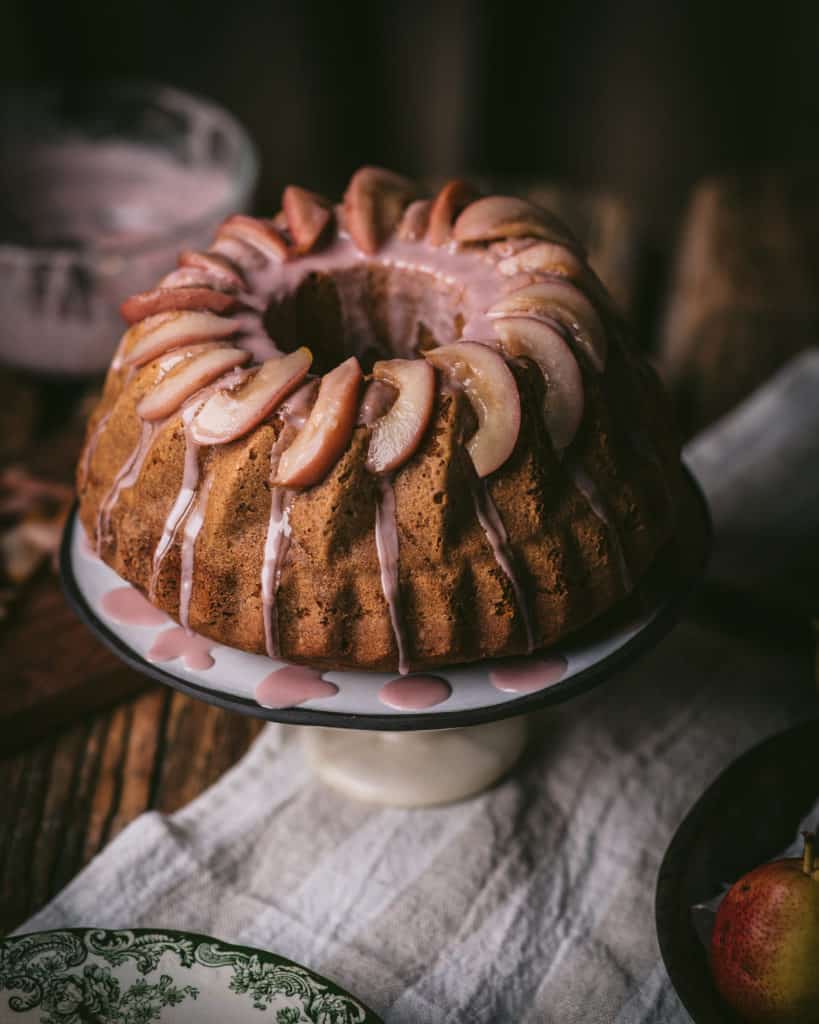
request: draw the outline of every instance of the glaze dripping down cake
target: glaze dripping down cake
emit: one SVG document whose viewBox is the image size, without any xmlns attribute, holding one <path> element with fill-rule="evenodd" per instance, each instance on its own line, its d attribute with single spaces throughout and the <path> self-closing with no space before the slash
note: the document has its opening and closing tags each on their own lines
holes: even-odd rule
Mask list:
<svg viewBox="0 0 819 1024">
<path fill-rule="evenodd" d="M 464 181 L 452 181 L 428 199 L 408 180 L 381 168 L 357 170 L 340 205 L 293 185 L 284 191 L 281 213 L 269 220 L 235 216 L 225 221 L 207 252 L 186 252 L 155 290 L 128 298 L 121 310 L 129 325 L 116 352 L 78 467 L 80 516 L 88 537 L 106 563 L 184 626 L 229 646 L 313 665 L 403 671 L 529 651 L 554 643 L 626 598 L 673 535 L 675 498 L 680 486 L 679 454 L 664 396 L 653 372 L 630 347 L 620 318 L 569 229 L 544 209 L 514 197 L 480 195 Z"/>
</svg>

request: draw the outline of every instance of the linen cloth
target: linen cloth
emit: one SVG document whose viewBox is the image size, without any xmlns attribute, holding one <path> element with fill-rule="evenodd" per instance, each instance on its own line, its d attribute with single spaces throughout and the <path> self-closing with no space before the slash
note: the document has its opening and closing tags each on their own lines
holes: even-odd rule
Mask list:
<svg viewBox="0 0 819 1024">
<path fill-rule="evenodd" d="M 123 831 L 52 903 L 27 922 L 20 932 L 64 926 L 173 927 L 271 949 L 337 979 L 393 1024 L 543 1024 L 674 1024 L 688 1020 L 660 963 L 653 916 L 654 887 L 660 862 L 676 826 L 703 790 L 732 759 L 762 739 L 818 711 L 810 642 L 794 646 L 760 632 L 750 639 L 690 615 L 641 662 L 584 696 L 535 718 L 536 739 L 520 768 L 488 793 L 454 806 L 414 810 L 383 808 L 351 801 L 312 779 L 292 730 L 269 725 L 242 761 L 195 801 L 173 815 L 144 814 Z M 819 515 L 816 483 L 819 461 L 819 351 L 798 358 L 739 410 L 690 445 L 686 457 L 712 500 L 719 551 L 755 555 L 754 530 L 796 522 L 815 539 Z M 775 536 L 766 536 L 762 577 L 776 577 Z M 792 564 L 791 533 L 785 529 L 784 545 Z"/>
</svg>

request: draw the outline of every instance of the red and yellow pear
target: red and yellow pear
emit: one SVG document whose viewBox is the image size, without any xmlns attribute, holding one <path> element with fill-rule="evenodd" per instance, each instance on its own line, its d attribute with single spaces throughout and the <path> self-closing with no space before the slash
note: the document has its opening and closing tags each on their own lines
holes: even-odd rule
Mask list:
<svg viewBox="0 0 819 1024">
<path fill-rule="evenodd" d="M 819 1024 L 819 864 L 814 854 L 815 836 L 805 833 L 804 857 L 779 860 L 754 869 L 734 884 L 725 897 L 718 911 L 711 943 L 710 964 L 716 987 L 727 1003 L 749 1024 Z"/>
</svg>

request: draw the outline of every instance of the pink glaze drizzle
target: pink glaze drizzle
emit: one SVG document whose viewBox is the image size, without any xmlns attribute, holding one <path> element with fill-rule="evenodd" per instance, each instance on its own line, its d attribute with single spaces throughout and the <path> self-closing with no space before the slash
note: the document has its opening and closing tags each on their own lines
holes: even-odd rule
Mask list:
<svg viewBox="0 0 819 1024">
<path fill-rule="evenodd" d="M 180 525 L 193 503 L 199 479 L 199 447 L 194 441 L 190 432 L 190 425 L 198 407 L 198 403 L 189 403 L 182 411 L 182 420 L 185 444 L 184 465 L 181 484 L 175 500 L 166 519 L 160 539 L 154 552 L 149 588 L 149 598 L 155 601 L 157 585 L 162 564 L 176 537 Z"/>
<path fill-rule="evenodd" d="M 596 484 L 583 468 L 575 462 L 569 466 L 570 474 L 578 490 L 582 493 L 593 513 L 607 528 L 618 570 L 625 590 L 630 592 L 632 588 L 632 580 L 625 557 L 619 534 L 609 514 L 604 500 Z"/>
<path fill-rule="evenodd" d="M 568 668 L 567 660 L 562 655 L 536 655 L 527 657 L 512 657 L 495 662 L 490 670 L 490 681 L 495 688 L 504 692 L 519 693 L 528 693 L 543 689 L 556 683 L 564 677 Z"/>
<path fill-rule="evenodd" d="M 380 690 L 378 696 L 381 703 L 398 710 L 420 710 L 441 704 L 451 696 L 451 687 L 449 683 L 437 676 L 423 675 L 411 675 L 388 681 Z"/>
<path fill-rule="evenodd" d="M 101 603 L 102 610 L 116 622 L 127 625 L 142 626 L 156 626 L 167 622 L 167 616 L 148 601 L 142 593 L 131 586 L 122 586 L 107 592 L 103 597 Z"/>
<path fill-rule="evenodd" d="M 266 651 L 271 658 L 279 657 L 280 642 L 276 602 L 283 567 L 290 545 L 291 530 L 289 517 L 290 507 L 295 496 L 291 491 L 271 485 L 271 504 L 267 531 L 265 540 L 261 578 L 261 590 Z M 278 410 L 283 422 L 283 428 L 271 449 L 270 458 L 270 480 L 274 479 L 281 454 L 292 441 L 293 432 L 301 428 L 306 420 L 318 389 L 318 381 L 309 381 L 297 390 Z"/>
<path fill-rule="evenodd" d="M 237 367 L 195 394 L 180 408 L 185 448 L 182 480 L 176 498 L 166 519 L 160 539 L 154 551 L 149 589 L 149 600 L 155 600 L 161 566 L 177 535 L 180 525 L 191 508 L 196 497 L 200 477 L 199 458 L 199 447 L 193 439 L 190 430 L 192 420 L 203 403 L 219 389 L 234 387 L 243 381 L 249 372 Z"/>
<path fill-rule="evenodd" d="M 79 479 L 80 487 L 84 487 L 87 482 L 91 462 L 103 432 L 114 410 L 114 404 L 101 416 L 87 440 L 81 457 Z M 123 388 L 128 385 L 136 369 L 132 367 L 126 373 L 123 383 Z M 112 366 L 112 370 L 116 369 L 116 356 Z M 118 351 L 123 346 L 121 341 Z"/>
<path fill-rule="evenodd" d="M 210 652 L 216 644 L 206 638 L 193 633 L 181 626 L 174 626 L 158 634 L 146 656 L 149 661 L 164 662 L 182 658 L 186 667 L 192 670 L 204 671 L 212 667 L 215 661 Z"/>
<path fill-rule="evenodd" d="M 182 537 L 180 567 L 179 623 L 187 629 L 189 624 L 189 614 L 194 578 L 194 564 L 196 539 L 204 523 L 208 500 L 212 484 L 212 478 L 208 478 L 199 490 L 194 504 L 185 520 Z"/>
<path fill-rule="evenodd" d="M 507 533 L 499 512 L 491 496 L 486 482 L 476 478 L 473 487 L 473 497 L 476 514 L 492 550 L 496 561 L 511 585 L 524 627 L 527 640 L 527 652 L 534 650 L 535 643 L 531 613 L 527 599 L 514 566 L 514 556 L 509 546 Z"/>
<path fill-rule="evenodd" d="M 155 424 L 143 422 L 140 437 L 135 447 L 120 468 L 108 492 L 100 503 L 97 515 L 97 528 L 96 547 L 97 553 L 101 554 L 103 545 L 109 531 L 110 517 L 122 491 L 133 486 L 138 478 L 145 460 L 150 450 L 155 431 Z"/>
<path fill-rule="evenodd" d="M 310 700 L 330 698 L 338 692 L 338 686 L 323 679 L 320 672 L 311 668 L 294 665 L 288 665 L 273 671 L 260 681 L 256 688 L 255 695 L 256 700 L 261 706 L 274 709 L 292 707 Z"/>
<path fill-rule="evenodd" d="M 392 483 L 385 477 L 379 478 L 380 494 L 376 505 L 375 538 L 380 570 L 381 586 L 387 606 L 399 656 L 398 670 L 401 675 L 405 675 L 409 671 L 404 624 L 401 610 L 398 568 L 399 562 L 399 542 L 395 514 L 395 498 Z"/>
<path fill-rule="evenodd" d="M 277 610 L 277 599 L 282 570 L 290 544 L 291 530 L 289 518 L 289 507 L 287 496 L 280 487 L 273 486 L 271 490 L 271 509 L 264 550 L 261 586 L 266 651 L 271 658 L 280 656 L 280 641 Z"/>
<path fill-rule="evenodd" d="M 271 485 L 271 503 L 268 526 L 265 540 L 261 578 L 261 589 L 266 651 L 271 658 L 279 657 L 280 641 L 276 603 L 282 570 L 290 544 L 291 530 L 289 516 L 292 494 L 283 488 Z M 289 442 L 289 431 L 283 429 L 271 450 L 271 480 L 275 475 L 280 455 Z"/>
</svg>

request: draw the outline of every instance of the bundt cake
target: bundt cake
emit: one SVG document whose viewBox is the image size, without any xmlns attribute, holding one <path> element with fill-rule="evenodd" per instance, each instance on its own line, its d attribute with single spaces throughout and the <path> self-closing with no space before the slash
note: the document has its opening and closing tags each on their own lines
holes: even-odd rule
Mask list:
<svg viewBox="0 0 819 1024">
<path fill-rule="evenodd" d="M 403 176 L 366 166 L 354 173 L 340 206 L 296 186 L 285 189 L 281 212 L 271 220 L 234 215 L 221 226 L 208 252 L 186 252 L 155 290 L 130 297 L 121 308 L 128 327 L 111 365 L 100 404 L 91 417 L 78 471 L 79 512 L 85 531 L 102 559 L 182 625 L 229 646 L 317 666 L 399 670 L 524 653 L 556 642 L 625 598 L 672 536 L 681 465 L 666 403 L 656 377 L 629 347 L 620 318 L 570 230 L 541 207 L 509 196 L 481 196 L 464 181 L 450 181 L 430 200 Z"/>
</svg>

